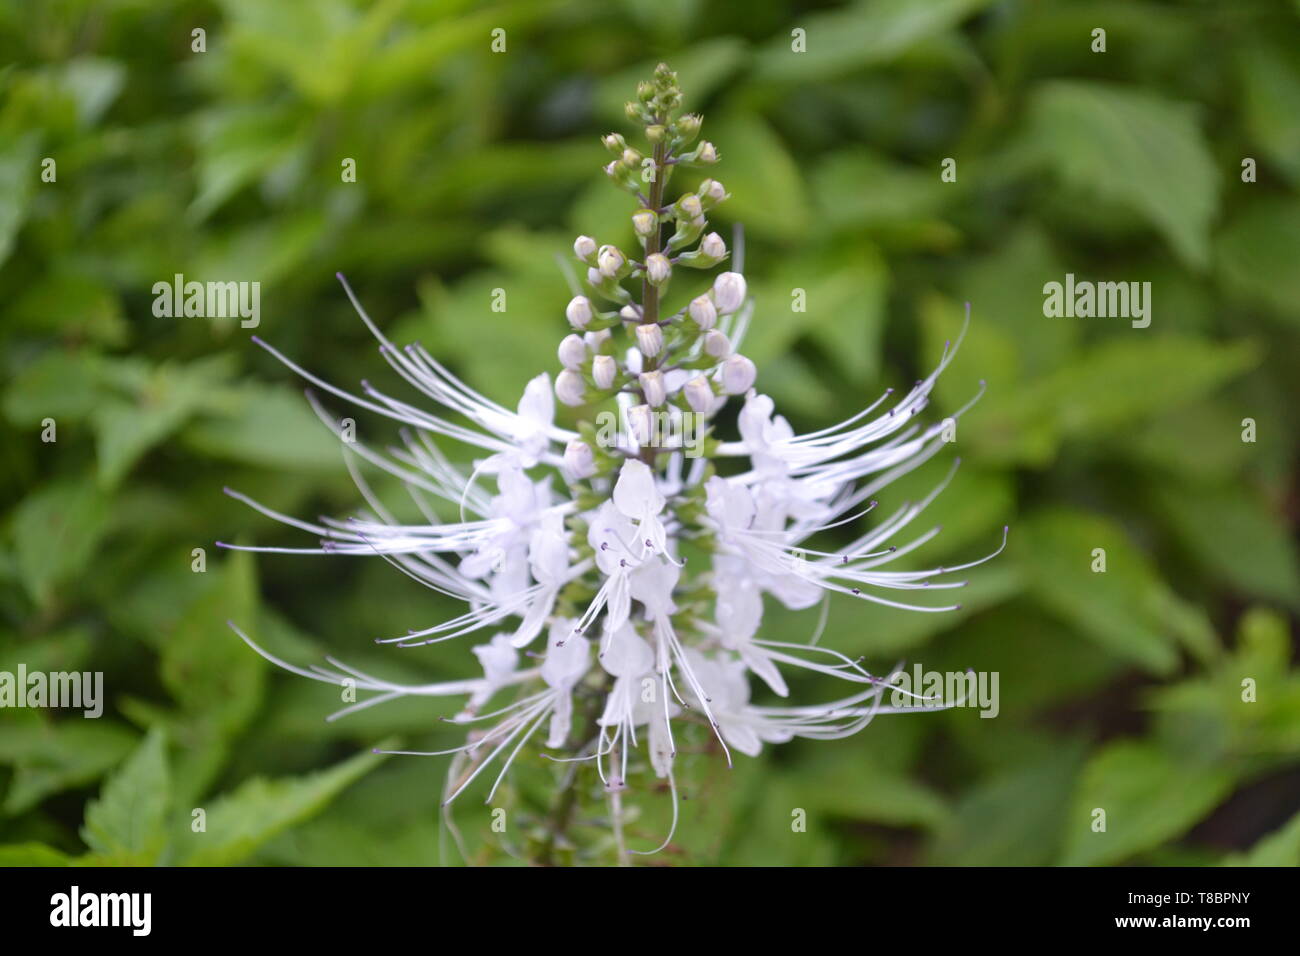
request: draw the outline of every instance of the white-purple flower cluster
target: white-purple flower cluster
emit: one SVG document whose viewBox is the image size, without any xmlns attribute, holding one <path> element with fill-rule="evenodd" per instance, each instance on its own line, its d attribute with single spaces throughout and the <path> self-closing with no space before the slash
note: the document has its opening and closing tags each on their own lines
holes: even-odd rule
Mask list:
<svg viewBox="0 0 1300 956">
<path fill-rule="evenodd" d="M 421 346 L 391 344 L 343 284 L 392 369 L 426 401 L 415 405 L 363 382 L 359 395 L 335 388 L 263 343 L 264 348 L 321 390 L 404 425 L 402 447 L 384 453 L 353 441 L 342 446 L 368 510 L 345 520 L 299 521 L 231 492 L 265 514 L 321 538 L 311 553 L 380 556 L 429 588 L 463 602 L 465 612 L 389 640 L 403 648 L 470 638 L 484 672 L 479 678 L 419 686 L 389 684 L 344 666 L 307 669 L 270 657 L 296 674 L 374 692 L 339 714 L 402 696 L 464 697 L 455 719 L 471 730 L 466 743 L 443 753 L 456 755 L 446 798 L 452 800 L 490 767 L 495 777 L 488 800 L 523 747 L 538 744 L 558 760 L 590 761 L 611 790 L 621 790 L 637 767 L 672 784 L 680 728 L 693 721 L 717 737 L 723 751 L 756 755 L 764 743 L 848 736 L 891 708 L 880 703 L 889 681 L 832 648 L 790 640 L 763 629 L 765 598 L 795 610 L 811 608 L 832 594 L 929 614 L 958 608 L 949 600 L 921 600 L 916 591 L 947 593 L 965 583 L 953 576 L 974 564 L 891 571 L 898 559 L 929 541 L 939 529 L 907 533 L 943 485 L 830 551 L 813 546 L 824 532 L 848 528 L 876 507 L 875 494 L 943 449 L 942 422 L 923 427 L 917 418 L 954 349 L 904 396 L 888 391 L 860 413 L 829 427 L 800 436 L 755 387 L 757 368 L 740 353 L 753 310 L 742 273 L 722 270 L 709 287 L 667 310 L 667 285 L 684 270 L 712 268 L 730 257 L 723 239 L 707 229 L 706 212 L 728 196 L 714 178 L 670 204 L 663 195 L 675 167 L 717 162 L 712 144 L 686 150 L 700 127 L 698 116 L 673 120 L 675 78 L 662 68 L 628 112 L 644 122 L 653 148 L 649 164 L 614 133 L 604 141 L 619 156 L 605 171 L 640 199 L 632 224 L 642 250 L 634 255 L 582 235 L 573 253 L 587 268 L 586 285 L 565 309 L 572 331 L 558 345 L 559 373 L 534 377 L 514 410 L 495 404 L 457 379 Z M 400 480 L 426 519 L 421 525 L 400 523 L 361 476 L 361 461 Z M 844 694 L 826 703 L 789 704 L 786 674 L 797 667 L 845 681 Z M 674 435 L 689 415 L 706 424 L 705 453 L 691 458 Z M 732 395 L 740 399 L 737 440 L 716 439 L 711 422 Z M 470 466 L 456 466 L 438 447 L 446 438 L 480 453 Z M 590 423 L 597 408 L 617 407 L 619 427 L 600 438 Z M 577 431 L 556 425 L 554 399 L 580 410 Z M 666 415 L 667 430 L 643 427 L 653 415 Z M 777 703 L 754 703 L 756 683 Z M 338 432 L 339 424 L 313 399 L 318 414 Z"/>
</svg>

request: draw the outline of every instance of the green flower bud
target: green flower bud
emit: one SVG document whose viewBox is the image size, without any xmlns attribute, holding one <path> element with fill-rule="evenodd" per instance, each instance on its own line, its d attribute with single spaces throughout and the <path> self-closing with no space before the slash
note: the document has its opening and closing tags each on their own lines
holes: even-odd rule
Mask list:
<svg viewBox="0 0 1300 956">
<path fill-rule="evenodd" d="M 681 145 L 687 145 L 694 141 L 698 135 L 702 124 L 702 117 L 698 114 L 687 114 L 676 121 L 674 127 L 679 137 Z"/>
</svg>

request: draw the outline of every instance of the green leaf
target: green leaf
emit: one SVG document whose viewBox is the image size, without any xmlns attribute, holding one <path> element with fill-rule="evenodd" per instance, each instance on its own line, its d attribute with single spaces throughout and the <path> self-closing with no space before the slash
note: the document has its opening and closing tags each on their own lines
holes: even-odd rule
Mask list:
<svg viewBox="0 0 1300 956">
<path fill-rule="evenodd" d="M 1063 181 L 1127 206 L 1145 217 L 1188 265 L 1200 268 L 1208 264 L 1210 225 L 1218 206 L 1218 172 L 1190 107 L 1145 92 L 1093 82 L 1057 81 L 1040 85 L 1030 103 L 1030 136 Z"/>
<path fill-rule="evenodd" d="M 1242 85 L 1242 106 L 1246 129 L 1252 141 L 1262 147 L 1267 159 L 1281 168 L 1294 186 L 1300 187 L 1300 64 L 1293 48 L 1287 49 L 1285 42 L 1275 43 L 1260 35 L 1253 35 L 1248 43 L 1236 45 L 1235 65 Z"/>
<path fill-rule="evenodd" d="M 1065 830 L 1064 865 L 1081 866 L 1119 863 L 1182 834 L 1222 801 L 1234 786 L 1233 774 L 1221 767 L 1205 763 L 1190 765 L 1174 761 L 1167 753 L 1145 742 L 1120 741 L 1104 748 L 1090 759 L 1075 795 Z M 1105 811 L 1105 832 L 1094 832 L 1095 809 Z"/>
<path fill-rule="evenodd" d="M 244 861 L 262 844 L 287 828 L 313 816 L 326 806 L 339 792 L 371 770 L 385 759 L 382 755 L 362 753 L 326 770 L 298 777 L 273 780 L 255 778 L 244 783 L 234 791 L 217 799 L 207 812 L 205 832 L 186 831 L 188 847 L 182 850 L 181 864 L 185 865 L 206 866 L 232 865 Z"/>
<path fill-rule="evenodd" d="M 836 755 L 823 753 L 800 762 L 786 774 L 786 786 L 797 806 L 805 808 L 811 813 L 823 813 L 844 818 L 896 826 L 937 827 L 945 821 L 949 811 L 945 802 L 939 795 L 904 772 L 880 767 L 865 754 L 849 762 Z M 897 719 L 913 719 L 905 714 Z M 925 719 L 919 714 L 915 719 Z"/>
<path fill-rule="evenodd" d="M 3 405 L 5 414 L 10 421 L 19 427 L 38 427 L 45 417 L 55 418 L 57 424 L 74 423 L 83 419 L 94 410 L 102 394 L 97 383 L 96 356 L 89 351 L 71 352 L 54 349 L 27 365 L 15 377 L 6 391 Z"/>
<path fill-rule="evenodd" d="M 1052 510 L 1039 513 L 1016 528 L 1012 540 L 1032 595 L 1047 608 L 1104 647 L 1154 673 L 1167 675 L 1177 666 L 1177 643 L 1179 639 L 1201 649 L 1214 640 L 1205 615 L 1191 611 L 1162 581 L 1144 554 L 1132 545 L 1121 528 L 1106 518 L 1080 512 Z M 1101 559 L 1096 549 L 1104 550 L 1105 571 L 1091 570 Z"/>
<path fill-rule="evenodd" d="M 225 355 L 184 367 L 167 363 L 154 370 L 132 400 L 112 399 L 106 401 L 92 414 L 96 430 L 100 484 L 112 488 L 148 450 L 165 439 L 198 409 L 211 400 L 228 367 Z"/>
<path fill-rule="evenodd" d="M 56 724 L 28 724 L 7 726 L 0 736 L 0 763 L 13 764 L 15 772 L 5 799 L 4 810 L 10 815 L 21 813 L 34 806 L 47 795 L 91 783 L 120 761 L 133 747 L 138 737 L 125 728 L 102 719 L 93 721 L 77 719 Z"/>
<path fill-rule="evenodd" d="M 300 132 L 299 122 L 291 112 L 280 106 L 237 107 L 223 109 L 200 116 L 196 126 L 198 191 L 188 210 L 189 217 L 196 222 L 203 220 L 239 190 L 267 172 L 294 147 Z"/>
<path fill-rule="evenodd" d="M 1082 762 L 1084 748 L 1076 743 L 1060 746 L 1043 758 L 997 775 L 976 785 L 962 797 L 950 821 L 930 850 L 930 863 L 952 866 L 1046 866 L 1056 859 L 1066 814 L 1066 807 Z"/>
<path fill-rule="evenodd" d="M 65 867 L 73 864 L 73 860 L 66 854 L 56 849 L 40 843 L 25 843 L 21 844 L 0 845 L 0 867 Z"/>
<path fill-rule="evenodd" d="M 892 61 L 916 44 L 951 28 L 974 12 L 988 5 L 991 0 L 930 0 L 923 4 L 910 0 L 861 0 L 847 9 L 802 16 L 792 26 L 806 30 L 807 52 L 794 52 L 790 31 L 783 31 L 757 54 L 757 71 L 761 77 L 787 83 L 796 83 L 822 79 L 855 69 Z"/>
<path fill-rule="evenodd" d="M 71 580 L 83 570 L 95 553 L 109 516 L 109 502 L 92 483 L 83 479 L 69 479 L 51 485 L 28 496 L 16 507 L 12 521 L 12 532 L 19 572 L 29 594 L 42 606 L 50 604 L 59 586 Z"/>
<path fill-rule="evenodd" d="M 302 394 L 285 387 L 250 384 L 229 390 L 230 403 L 221 416 L 202 416 L 187 426 L 181 439 L 199 454 L 212 458 L 232 460 L 267 468 L 300 471 L 342 468 L 340 442 L 314 413 Z"/>
<path fill-rule="evenodd" d="M 953 187 L 940 182 L 937 169 L 927 170 L 902 165 L 881 155 L 856 149 L 833 153 L 818 165 L 812 179 L 812 187 L 819 213 L 818 221 L 835 228 L 873 228 L 889 226 L 906 226 L 914 229 L 919 221 L 932 220 L 950 197 Z"/>
<path fill-rule="evenodd" d="M 1297 813 L 1282 827 L 1259 840 L 1248 852 L 1233 854 L 1223 860 L 1223 865 L 1237 866 L 1295 867 L 1300 865 L 1300 813 Z"/>
<path fill-rule="evenodd" d="M 1173 335 L 1106 341 L 1069 365 L 1022 388 L 999 388 L 999 383 L 990 377 L 990 392 L 961 423 L 980 455 L 1041 465 L 1051 461 L 1065 438 L 1093 438 L 1105 442 L 1118 430 L 1206 394 L 1259 362 L 1258 349 L 1250 342 L 1215 343 Z"/>
<path fill-rule="evenodd" d="M 1246 595 L 1273 600 L 1293 608 L 1300 605 L 1300 558 L 1286 526 L 1285 516 L 1272 509 L 1246 485 L 1203 487 L 1183 483 L 1161 482 L 1152 489 L 1161 512 L 1184 543 L 1208 570 L 1229 582 Z"/>
<path fill-rule="evenodd" d="M 799 238 L 806 233 L 810 223 L 810 212 L 800 171 L 785 145 L 764 121 L 753 115 L 739 115 L 719 121 L 712 134 L 719 151 L 720 161 L 715 170 L 732 197 L 719 208 L 719 214 L 729 221 L 742 222 L 757 235 L 789 239 Z"/>
<path fill-rule="evenodd" d="M 107 779 L 98 799 L 87 804 L 85 822 L 80 832 L 88 846 L 103 858 L 134 865 L 149 865 L 157 861 L 166 841 L 164 822 L 170 795 L 164 734 L 155 727 L 124 765 Z"/>
<path fill-rule="evenodd" d="M 1300 247 L 1300 199 L 1293 197 L 1271 197 L 1266 200 L 1241 203 L 1241 209 L 1217 239 L 1216 252 L 1218 273 L 1227 287 L 1248 301 L 1259 303 L 1294 323 L 1300 323 L 1300 269 L 1296 268 L 1296 249 Z"/>
<path fill-rule="evenodd" d="M 32 192 L 39 180 L 40 169 L 37 163 L 38 133 L 29 132 L 9 142 L 0 152 L 0 266 L 7 260 L 13 248 L 16 236 L 26 219 L 31 201 Z"/>
<path fill-rule="evenodd" d="M 209 716 L 229 734 L 243 728 L 261 703 L 265 679 L 265 662 L 229 629 L 230 620 L 255 637 L 257 586 L 252 554 L 235 550 L 218 568 L 206 572 L 210 584 L 186 610 L 161 650 L 160 676 L 165 686 L 187 714 Z"/>
</svg>

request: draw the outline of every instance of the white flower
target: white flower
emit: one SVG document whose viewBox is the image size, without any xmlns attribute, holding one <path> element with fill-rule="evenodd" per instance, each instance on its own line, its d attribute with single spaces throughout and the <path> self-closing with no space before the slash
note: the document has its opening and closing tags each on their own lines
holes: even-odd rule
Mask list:
<svg viewBox="0 0 1300 956">
<path fill-rule="evenodd" d="M 757 371 L 753 362 L 745 356 L 739 355 L 732 355 L 723 362 L 721 370 L 721 380 L 723 391 L 730 395 L 738 395 L 746 393 L 753 385 L 756 379 Z"/>
<path fill-rule="evenodd" d="M 654 253 L 647 257 L 645 266 L 648 279 L 653 285 L 661 285 L 667 281 L 671 275 L 671 264 L 666 256 L 661 253 Z"/>
<path fill-rule="evenodd" d="M 667 502 L 658 488 L 655 475 L 645 463 L 637 459 L 628 459 L 623 466 L 613 490 L 612 500 L 618 511 L 624 516 L 638 521 L 637 539 L 643 542 L 647 550 L 662 552 L 666 551 L 665 529 L 658 517 Z"/>
<path fill-rule="evenodd" d="M 566 446 L 564 457 L 564 464 L 569 474 L 576 479 L 587 479 L 596 473 L 594 454 L 590 446 L 584 441 L 580 439 L 575 439 Z"/>
<path fill-rule="evenodd" d="M 658 217 L 653 211 L 644 209 L 633 214 L 632 218 L 634 230 L 638 236 L 645 237 L 653 235 L 658 226 Z"/>
<path fill-rule="evenodd" d="M 705 353 L 711 357 L 719 359 L 724 359 L 731 354 L 731 344 L 727 336 L 722 332 L 716 329 L 711 329 L 703 337 L 703 348 Z"/>
<path fill-rule="evenodd" d="M 639 377 L 639 383 L 647 404 L 653 407 L 659 407 L 665 403 L 667 396 L 663 373 L 658 370 L 654 371 L 641 373 Z"/>
<path fill-rule="evenodd" d="M 683 389 L 683 393 L 690 408 L 695 412 L 702 415 L 712 415 L 719 405 L 718 400 L 713 391 L 712 387 L 704 376 L 696 376 L 687 382 Z"/>
<path fill-rule="evenodd" d="M 603 355 L 598 355 L 593 359 L 592 374 L 595 385 L 602 390 L 607 390 L 613 387 L 617 373 L 617 364 L 613 356 Z"/>
<path fill-rule="evenodd" d="M 578 634 L 573 633 L 573 620 L 561 618 L 556 620 L 550 631 L 546 657 L 540 669 L 540 676 L 554 693 L 555 701 L 546 745 L 553 748 L 563 747 L 572 725 L 572 690 L 590 670 L 590 641 Z"/>
<path fill-rule="evenodd" d="M 616 246 L 608 245 L 601 246 L 597 256 L 597 267 L 601 276 L 608 278 L 617 278 L 626 261 L 622 253 Z"/>
<path fill-rule="evenodd" d="M 385 452 L 352 441 L 340 442 L 363 509 L 345 517 L 300 521 L 229 491 L 268 517 L 320 538 L 315 548 L 250 547 L 245 550 L 380 558 L 463 608 L 444 621 L 425 622 L 378 642 L 411 648 L 473 635 L 482 676 L 422 685 L 393 684 L 344 666 L 300 668 L 251 647 L 280 666 L 320 682 L 351 684 L 374 695 L 344 708 L 338 716 L 401 696 L 464 698 L 456 723 L 469 728 L 464 744 L 438 753 L 454 755 L 445 800 L 455 799 L 492 765 L 489 801 L 518 753 L 549 723 L 544 742 L 576 771 L 589 759 L 610 788 L 611 813 L 617 820 L 629 772 L 645 766 L 669 785 L 676 819 L 674 722 L 684 713 L 702 715 L 726 753 L 758 754 L 764 743 L 845 737 L 891 709 L 879 704 L 887 680 L 814 637 L 804 643 L 763 624 L 766 599 L 800 611 L 837 597 L 932 614 L 957 608 L 945 595 L 966 583 L 951 576 L 990 558 L 937 568 L 901 563 L 939 529 L 910 530 L 948 481 L 851 532 L 890 484 L 943 450 L 942 422 L 921 423 L 936 379 L 956 353 L 946 351 L 936 369 L 900 398 L 887 391 L 874 404 L 838 423 L 800 436 L 756 387 L 757 369 L 738 349 L 752 317 L 744 276 L 725 271 L 681 312 L 652 313 L 617 283 L 633 266 L 617 248 L 580 235 L 573 246 L 591 285 L 621 308 L 612 324 L 581 295 L 569 301 L 565 316 L 576 331 L 559 341 L 560 374 L 533 377 L 514 410 L 491 401 L 455 378 L 419 345 L 396 348 L 350 297 L 390 366 L 417 396 L 396 397 L 363 382 L 357 395 L 323 381 L 255 338 L 259 344 L 322 392 L 388 419 L 400 430 L 401 444 Z M 750 700 L 753 680 L 785 699 L 802 685 L 786 679 L 791 667 L 851 686 L 831 702 L 763 707 Z M 696 194 L 661 201 L 677 220 L 681 245 L 706 230 L 705 213 L 728 195 L 720 183 L 706 179 Z M 687 427 L 742 394 L 737 440 L 687 442 Z M 625 155 L 611 169 L 633 192 L 640 155 L 614 136 L 610 145 Z M 664 252 L 649 252 L 643 268 L 651 285 L 669 281 L 672 263 Z M 715 231 L 705 233 L 692 265 L 727 256 L 726 245 Z M 663 66 L 633 114 L 655 116 L 647 103 L 670 86 Z M 555 425 L 555 398 L 582 415 L 579 433 Z M 655 236 L 661 212 L 644 208 L 632 217 L 639 236 Z M 406 508 L 391 508 L 380 493 L 395 484 L 410 492 Z M 309 393 L 313 409 L 340 436 L 339 422 Z M 681 138 L 663 135 L 655 142 L 681 159 Z M 467 446 L 469 455 L 448 457 L 439 444 L 449 440 Z M 575 711 L 574 700 L 604 693 L 594 709 Z M 618 410 L 603 423 L 588 399 Z M 694 158 L 716 161 L 714 146 L 703 143 Z M 399 521 L 413 504 L 418 517 Z"/>
<path fill-rule="evenodd" d="M 571 407 L 576 407 L 585 403 L 585 384 L 581 374 L 569 369 L 563 369 L 557 377 L 555 384 L 555 395 L 564 404 Z"/>
<path fill-rule="evenodd" d="M 654 430 L 654 414 L 649 405 L 645 403 L 629 407 L 626 411 L 626 415 L 631 438 L 637 448 L 652 445 Z"/>
<path fill-rule="evenodd" d="M 590 301 L 586 296 L 578 295 L 571 299 L 566 308 L 566 317 L 572 326 L 577 329 L 584 329 L 589 324 L 593 317 L 593 312 Z"/>
<path fill-rule="evenodd" d="M 718 313 L 724 315 L 734 312 L 743 304 L 746 296 L 747 286 L 742 274 L 735 272 L 725 272 L 718 275 L 712 288 L 712 294 Z"/>
<path fill-rule="evenodd" d="M 558 357 L 564 369 L 578 371 L 588 356 L 587 346 L 582 337 L 571 333 L 562 340 L 557 351 Z"/>
<path fill-rule="evenodd" d="M 717 319 L 717 311 L 711 298 L 707 295 L 701 295 L 692 300 L 688 309 L 689 315 L 701 330 L 707 331 L 713 328 Z"/>
<path fill-rule="evenodd" d="M 662 351 L 664 342 L 663 331 L 657 324 L 651 323 L 647 324 L 640 324 L 635 327 L 635 334 L 638 346 L 642 354 L 647 357 L 654 357 Z"/>
</svg>

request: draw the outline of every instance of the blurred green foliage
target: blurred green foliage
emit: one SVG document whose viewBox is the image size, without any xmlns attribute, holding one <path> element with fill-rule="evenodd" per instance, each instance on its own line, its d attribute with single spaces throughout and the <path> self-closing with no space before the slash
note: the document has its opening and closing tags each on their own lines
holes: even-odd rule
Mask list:
<svg viewBox="0 0 1300 956">
<path fill-rule="evenodd" d="M 766 389 L 801 430 L 827 425 L 931 369 L 971 301 L 974 321 L 936 396 L 940 415 L 960 409 L 986 379 L 988 394 L 959 421 L 960 472 L 932 509 L 945 530 L 924 555 L 939 562 L 981 555 L 1012 524 L 1010 552 L 976 574 L 960 614 L 915 615 L 853 602 L 832 605 L 825 643 L 871 663 L 1000 671 L 1001 713 L 991 721 L 968 709 L 881 720 L 850 741 L 789 745 L 728 770 L 714 751 L 683 755 L 689 799 L 675 846 L 651 862 L 1033 864 L 1300 863 L 1300 686 L 1294 629 L 1300 586 L 1295 536 L 1300 338 L 1300 2 L 865 0 L 854 3 L 520 0 L 213 0 L 0 1 L 0 299 L 2 312 L 0 669 L 103 670 L 109 698 L 103 718 L 28 709 L 0 711 L 0 863 L 427 863 L 459 860 L 439 830 L 442 759 L 371 757 L 381 739 L 450 747 L 436 704 L 402 701 L 325 724 L 338 690 L 271 670 L 225 628 L 232 618 L 285 658 L 306 666 L 330 654 L 393 679 L 442 680 L 473 672 L 465 645 L 377 653 L 371 640 L 443 618 L 454 609 L 379 561 L 215 553 L 214 539 L 311 544 L 220 494 L 230 484 L 290 514 L 351 513 L 358 501 L 333 439 L 312 415 L 291 375 L 250 344 L 236 320 L 155 318 L 150 287 L 173 277 L 261 282 L 262 337 L 344 387 L 387 370 L 332 277 L 342 270 L 395 341 L 416 339 L 489 397 L 513 403 L 529 376 L 553 367 L 568 293 L 557 259 L 578 232 L 629 241 L 627 198 L 604 182 L 597 133 L 624 128 L 621 104 L 658 59 L 670 62 L 721 155 L 722 226 L 745 225 L 745 268 L 759 307 L 748 347 Z M 1066 274 L 1153 284 L 1153 323 L 1043 317 L 1043 285 Z M 509 860 L 483 806 L 470 797 L 455 814 L 474 861 Z M 667 797 L 639 796 L 633 839 L 659 840 Z M 811 635 L 816 617 L 769 609 L 766 627 L 785 640 Z M 938 461 L 885 493 L 895 503 L 928 489 L 948 466 Z M 794 693 L 820 700 L 834 689 L 804 678 Z M 808 810 L 808 833 L 791 832 L 791 808 Z M 506 30 L 507 52 L 490 52 L 493 29 Z M 791 52 L 793 29 L 806 30 L 807 53 Z M 956 158 L 957 181 L 940 181 L 944 158 Z M 792 289 L 806 290 L 807 311 L 791 311 Z M 56 420 L 57 443 L 42 442 L 43 419 Z M 506 313 L 489 308 L 495 288 L 508 293 Z"/>
</svg>

